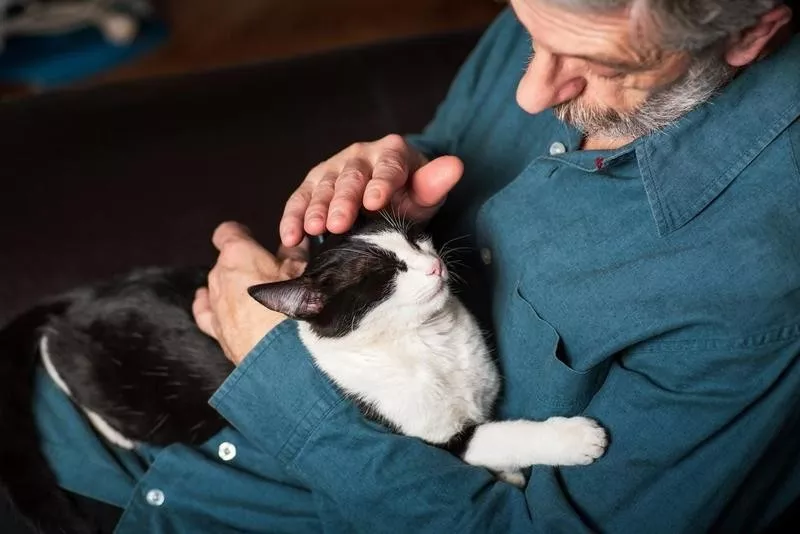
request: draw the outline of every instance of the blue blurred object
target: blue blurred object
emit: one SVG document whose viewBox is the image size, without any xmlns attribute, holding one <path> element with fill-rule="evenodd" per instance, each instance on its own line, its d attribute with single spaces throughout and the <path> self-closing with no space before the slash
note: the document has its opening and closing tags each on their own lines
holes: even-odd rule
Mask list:
<svg viewBox="0 0 800 534">
<path fill-rule="evenodd" d="M 4 48 L 0 49 L 0 82 L 35 86 L 39 88 L 52 88 L 71 83 L 104 71 L 140 56 L 152 50 L 165 41 L 168 34 L 167 26 L 162 22 L 155 19 L 139 20 L 140 26 L 136 37 L 130 44 L 118 45 L 108 42 L 96 27 L 87 27 L 72 32 L 56 35 L 11 37 L 6 42 Z"/>
</svg>

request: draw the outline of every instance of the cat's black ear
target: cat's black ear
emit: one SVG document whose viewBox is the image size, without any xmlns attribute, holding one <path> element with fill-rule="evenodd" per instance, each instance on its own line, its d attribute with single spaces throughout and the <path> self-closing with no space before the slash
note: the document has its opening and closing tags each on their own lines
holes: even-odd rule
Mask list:
<svg viewBox="0 0 800 534">
<path fill-rule="evenodd" d="M 269 309 L 282 313 L 294 319 L 310 319 L 319 314 L 323 307 L 323 299 L 321 293 L 313 289 L 304 277 L 296 279 L 278 282 L 261 284 L 249 287 L 248 292 L 254 299 Z"/>
</svg>

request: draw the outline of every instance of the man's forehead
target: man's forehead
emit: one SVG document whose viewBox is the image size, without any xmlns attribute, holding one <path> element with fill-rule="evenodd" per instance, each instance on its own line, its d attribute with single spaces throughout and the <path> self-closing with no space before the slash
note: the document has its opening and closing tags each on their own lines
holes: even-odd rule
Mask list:
<svg viewBox="0 0 800 534">
<path fill-rule="evenodd" d="M 550 52 L 561 56 L 578 58 L 614 68 L 633 70 L 644 70 L 656 66 L 663 57 L 663 51 L 654 44 L 654 40 L 645 38 L 631 17 L 630 9 L 624 8 L 613 9 L 606 12 L 576 12 L 554 5 L 546 0 L 510 0 L 509 3 L 520 21 L 529 32 L 534 42 L 547 48 Z"/>
</svg>

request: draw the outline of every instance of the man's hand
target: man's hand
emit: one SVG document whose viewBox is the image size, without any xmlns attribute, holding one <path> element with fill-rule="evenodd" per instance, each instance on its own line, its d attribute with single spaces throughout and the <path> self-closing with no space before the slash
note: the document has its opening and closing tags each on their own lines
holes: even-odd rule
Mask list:
<svg viewBox="0 0 800 534">
<path fill-rule="evenodd" d="M 297 277 L 303 272 L 307 259 L 307 244 L 290 249 L 282 247 L 277 256 L 272 255 L 257 243 L 243 226 L 233 222 L 226 222 L 217 227 L 212 238 L 213 245 L 219 250 L 218 260 L 208 276 L 208 287 L 199 289 L 196 294 L 192 309 L 195 320 L 202 331 L 217 340 L 228 358 L 237 365 L 263 336 L 285 319 L 284 315 L 265 308 L 249 296 L 247 288 L 255 284 L 279 281 Z"/>
<path fill-rule="evenodd" d="M 280 233 L 283 244 L 289 247 L 299 244 L 305 234 L 318 235 L 324 232 L 343 233 L 350 229 L 362 206 L 371 211 L 377 211 L 391 204 L 401 216 L 417 221 L 424 221 L 431 218 L 462 175 L 464 164 L 455 156 L 443 156 L 430 162 L 398 135 L 389 135 L 375 142 L 354 144 L 314 168 L 288 200 L 280 225 Z"/>
</svg>

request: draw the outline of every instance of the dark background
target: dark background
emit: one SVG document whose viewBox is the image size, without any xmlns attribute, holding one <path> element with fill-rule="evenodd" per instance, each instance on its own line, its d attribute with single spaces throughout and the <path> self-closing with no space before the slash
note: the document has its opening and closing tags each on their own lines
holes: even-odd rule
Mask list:
<svg viewBox="0 0 800 534">
<path fill-rule="evenodd" d="M 444 95 L 454 73 L 476 41 L 479 30 L 350 49 L 315 56 L 188 75 L 61 92 L 0 103 L 0 324 L 43 296 L 141 265 L 213 263 L 215 255 L 209 239 L 215 226 L 228 218 L 247 224 L 264 244 L 273 249 L 277 243 L 277 225 L 286 198 L 313 165 L 355 141 L 375 139 L 390 132 L 414 132 L 423 127 Z"/>
</svg>

